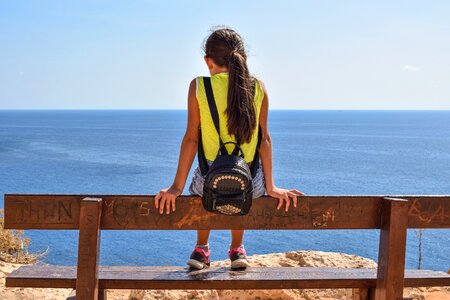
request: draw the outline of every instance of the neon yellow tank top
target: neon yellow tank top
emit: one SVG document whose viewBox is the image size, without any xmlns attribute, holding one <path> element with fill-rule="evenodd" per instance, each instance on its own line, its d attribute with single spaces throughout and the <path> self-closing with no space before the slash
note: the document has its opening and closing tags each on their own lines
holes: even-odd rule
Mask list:
<svg viewBox="0 0 450 300">
<path fill-rule="evenodd" d="M 196 81 L 197 86 L 196 95 L 199 106 L 200 114 L 200 122 L 203 146 L 206 159 L 211 161 L 215 160 L 217 154 L 219 149 L 219 138 L 210 113 L 204 85 L 203 76 L 197 76 Z M 211 75 L 211 83 L 214 96 L 219 116 L 220 131 L 220 135 L 224 143 L 231 141 L 236 142 L 236 138 L 228 133 L 226 110 L 227 105 L 228 83 L 228 71 Z M 254 131 L 250 142 L 240 145 L 244 153 L 244 158 L 247 163 L 252 162 L 256 149 L 258 134 L 259 118 L 262 102 L 264 97 L 264 93 L 257 79 L 256 82 L 254 100 L 256 115 L 256 128 Z M 230 154 L 234 149 L 233 144 L 224 145 Z"/>
</svg>

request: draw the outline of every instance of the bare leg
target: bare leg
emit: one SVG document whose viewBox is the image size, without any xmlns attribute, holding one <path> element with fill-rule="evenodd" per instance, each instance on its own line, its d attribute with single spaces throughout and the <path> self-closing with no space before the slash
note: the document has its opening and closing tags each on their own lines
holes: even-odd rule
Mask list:
<svg viewBox="0 0 450 300">
<path fill-rule="evenodd" d="M 231 244 L 231 248 L 236 248 L 242 245 L 243 240 L 244 230 L 231 230 L 232 240 Z"/>
<path fill-rule="evenodd" d="M 200 245 L 204 245 L 208 244 L 209 234 L 210 234 L 210 230 L 197 230 L 197 244 Z"/>
</svg>

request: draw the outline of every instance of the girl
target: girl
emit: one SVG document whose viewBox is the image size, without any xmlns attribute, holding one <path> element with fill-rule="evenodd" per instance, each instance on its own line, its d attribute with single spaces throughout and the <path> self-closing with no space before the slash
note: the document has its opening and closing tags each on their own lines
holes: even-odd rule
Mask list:
<svg viewBox="0 0 450 300">
<path fill-rule="evenodd" d="M 250 164 L 255 154 L 258 137 L 258 126 L 261 125 L 262 137 L 260 148 L 260 166 L 253 180 L 253 199 L 262 196 L 267 192 L 268 195 L 279 199 L 277 209 L 281 208 L 284 202 L 286 212 L 292 201 L 295 208 L 297 204 L 297 196 L 303 194 L 296 190 L 289 190 L 276 187 L 272 175 L 272 145 L 267 124 L 268 114 L 268 95 L 263 83 L 249 75 L 246 61 L 247 57 L 241 36 L 232 29 L 226 27 L 214 30 L 205 42 L 204 49 L 205 54 L 204 59 L 211 75 L 211 83 L 215 100 L 219 115 L 220 133 L 223 142 L 234 141 L 241 145 L 246 162 Z M 163 189 L 155 196 L 155 205 L 161 213 L 175 211 L 175 199 L 182 193 L 190 169 L 196 154 L 199 140 L 199 126 L 201 130 L 201 135 L 205 156 L 209 165 L 214 160 L 219 148 L 219 138 L 209 111 L 203 79 L 200 75 L 190 83 L 188 95 L 188 122 L 186 132 L 182 141 L 176 175 L 173 183 L 169 188 Z M 198 230 L 196 246 L 187 263 L 193 268 L 200 269 L 210 265 L 210 255 L 208 241 L 210 230 Z M 244 247 L 242 243 L 244 230 L 231 230 L 232 239 L 228 254 L 231 261 L 231 269 L 240 268 L 249 266 Z M 198 166 L 194 172 L 193 178 L 189 188 L 191 194 L 202 195 L 204 179 Z M 231 154 L 234 145 L 226 144 L 227 149 Z"/>
</svg>

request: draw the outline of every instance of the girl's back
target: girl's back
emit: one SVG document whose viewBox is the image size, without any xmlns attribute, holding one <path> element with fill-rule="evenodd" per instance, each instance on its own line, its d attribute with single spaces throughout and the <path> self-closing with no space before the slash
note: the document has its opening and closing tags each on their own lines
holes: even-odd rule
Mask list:
<svg viewBox="0 0 450 300">
<path fill-rule="evenodd" d="M 206 159 L 210 161 L 214 160 L 217 154 L 219 147 L 219 138 L 209 108 L 203 79 L 203 75 L 196 78 L 196 96 L 198 103 L 200 115 L 200 122 L 202 137 L 202 143 Z M 229 72 L 221 72 L 211 76 L 211 84 L 217 109 L 219 114 L 220 132 L 220 136 L 224 143 L 231 141 L 236 142 L 235 136 L 230 133 L 227 126 L 227 117 L 226 113 L 228 102 L 228 96 Z M 255 154 L 256 150 L 258 134 L 257 128 L 259 127 L 259 118 L 262 102 L 264 98 L 264 93 L 259 82 L 255 79 L 254 97 L 253 98 L 256 116 L 256 130 L 253 130 L 252 136 L 250 142 L 245 142 L 241 144 L 241 148 L 244 154 L 244 158 L 247 163 L 251 163 Z M 234 149 L 233 144 L 226 144 L 227 150 L 230 154 Z"/>
</svg>

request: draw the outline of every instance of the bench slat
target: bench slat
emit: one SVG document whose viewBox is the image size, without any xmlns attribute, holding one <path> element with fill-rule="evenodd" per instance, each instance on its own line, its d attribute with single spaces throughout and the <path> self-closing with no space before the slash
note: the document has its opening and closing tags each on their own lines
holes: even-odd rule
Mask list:
<svg viewBox="0 0 450 300">
<path fill-rule="evenodd" d="M 85 197 L 98 197 L 104 200 L 102 216 L 101 229 L 116 229 L 120 230 L 139 229 L 150 229 L 154 230 L 171 229 L 183 229 L 187 230 L 198 229 L 271 229 L 379 229 L 381 203 L 384 196 L 302 196 L 296 208 L 291 206 L 290 211 L 276 210 L 277 200 L 270 197 L 262 197 L 254 200 L 252 208 L 248 215 L 237 218 L 233 216 L 226 216 L 206 212 L 201 206 L 201 198 L 194 196 L 180 196 L 177 200 L 177 210 L 169 215 L 160 215 L 158 210 L 154 206 L 154 196 L 150 195 L 56 195 L 34 194 L 5 194 L 5 229 L 79 229 L 80 205 L 81 200 Z M 411 202 L 408 214 L 408 228 L 450 228 L 450 196 L 391 196 L 398 198 L 407 199 Z"/>
<path fill-rule="evenodd" d="M 233 271 L 226 267 L 210 268 L 203 270 L 190 272 L 184 267 L 146 267 L 124 266 L 101 266 L 99 270 L 99 289 L 106 289 L 291 289 L 314 288 L 374 288 L 376 283 L 376 269 L 328 268 L 293 267 L 251 267 L 244 271 Z M 7 275 L 6 282 L 6 287 L 75 288 L 76 280 L 76 266 L 23 266 Z M 419 270 L 406 270 L 404 283 L 405 287 L 416 286 L 450 286 L 450 275 L 442 271 Z"/>
</svg>

